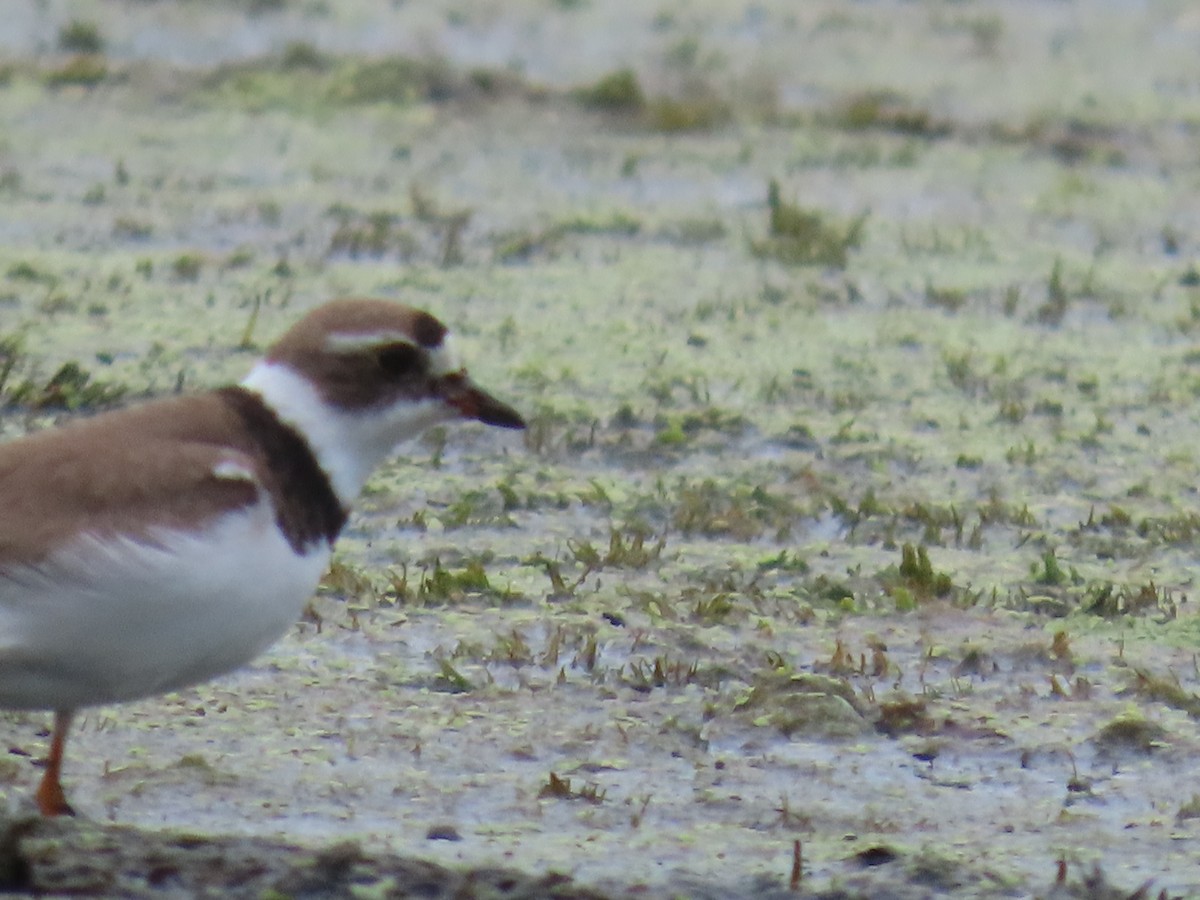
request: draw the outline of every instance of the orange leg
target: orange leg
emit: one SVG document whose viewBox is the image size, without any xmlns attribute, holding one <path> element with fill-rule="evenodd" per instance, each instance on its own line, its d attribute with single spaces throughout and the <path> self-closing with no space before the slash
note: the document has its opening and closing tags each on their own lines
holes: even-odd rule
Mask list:
<svg viewBox="0 0 1200 900">
<path fill-rule="evenodd" d="M 36 794 L 36 802 L 41 813 L 45 816 L 74 815 L 74 811 L 67 802 L 60 781 L 66 738 L 73 716 L 73 710 L 57 710 L 54 715 L 54 726 L 49 755 L 47 759 L 43 776 Z"/>
</svg>

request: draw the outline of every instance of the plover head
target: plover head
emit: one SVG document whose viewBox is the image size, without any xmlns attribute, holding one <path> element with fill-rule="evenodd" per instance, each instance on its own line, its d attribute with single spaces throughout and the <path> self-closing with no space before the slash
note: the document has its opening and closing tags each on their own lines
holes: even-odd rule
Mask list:
<svg viewBox="0 0 1200 900">
<path fill-rule="evenodd" d="M 364 299 L 343 299 L 328 303 L 307 315 L 282 336 L 241 384 L 259 394 L 281 419 L 296 428 L 305 437 L 343 504 L 349 505 L 374 467 L 395 447 L 433 425 L 455 419 L 468 419 L 503 428 L 525 428 L 525 423 L 518 412 L 473 383 L 460 359 L 448 329 L 430 313 L 387 301 Z"/>
</svg>

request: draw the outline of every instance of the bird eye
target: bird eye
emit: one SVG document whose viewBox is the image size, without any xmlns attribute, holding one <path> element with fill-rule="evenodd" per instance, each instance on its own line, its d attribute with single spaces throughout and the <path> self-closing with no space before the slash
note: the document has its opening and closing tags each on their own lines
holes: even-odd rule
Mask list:
<svg viewBox="0 0 1200 900">
<path fill-rule="evenodd" d="M 384 372 L 392 376 L 403 376 L 412 374 L 419 369 L 421 361 L 421 351 L 415 346 L 405 343 L 396 343 L 384 347 L 379 350 L 377 355 L 378 363 Z"/>
</svg>

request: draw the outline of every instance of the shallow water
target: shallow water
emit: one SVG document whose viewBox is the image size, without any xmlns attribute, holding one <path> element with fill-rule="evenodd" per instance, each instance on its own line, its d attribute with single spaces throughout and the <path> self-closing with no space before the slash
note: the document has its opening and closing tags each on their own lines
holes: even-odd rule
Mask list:
<svg viewBox="0 0 1200 900">
<path fill-rule="evenodd" d="M 174 696 L 87 712 L 69 749 L 67 787 L 87 818 L 159 831 L 361 843 L 368 853 L 566 874 L 611 893 L 764 896 L 787 889 L 795 840 L 804 846 L 804 891 L 906 896 L 1087 896 L 1081 877 L 1097 861 L 1122 897 L 1148 879 L 1173 896 L 1197 893 L 1195 616 L 1197 251 L 1194 38 L 1200 21 L 1186 4 L 702 3 L 646 9 L 629 3 L 284 4 L 252 16 L 237 4 L 42 2 L 12 3 L 0 40 L 0 335 L 27 335 L 16 375 L 41 384 L 67 360 L 140 396 L 237 379 L 259 347 L 321 298 L 356 292 L 428 306 L 457 330 L 475 377 L 530 415 L 526 437 L 462 428 L 411 445 L 372 480 L 311 617 L 247 670 Z M 785 198 L 837 225 L 868 215 L 844 266 L 793 266 L 762 255 L 772 178 Z M 19 809 L 36 782 L 42 717 L 4 714 L 0 794 Z M 445 82 L 355 103 L 355 62 L 389 52 L 418 57 Z M 70 62 L 57 33 L 71 19 L 99 24 L 109 73 L 94 86 L 46 84 Z M 639 115 L 589 111 L 568 92 L 630 65 L 651 101 Z M 698 98 L 712 125 L 673 132 L 655 98 Z M 0 424 L 7 438 L 57 416 L 14 409 Z M 290 70 L 278 58 L 296 40 L 319 50 Z M 383 241 L 374 251 L 345 250 L 346 229 Z M 447 220 L 471 211 L 451 259 Z M 488 582 L 456 580 L 474 563 Z"/>
</svg>

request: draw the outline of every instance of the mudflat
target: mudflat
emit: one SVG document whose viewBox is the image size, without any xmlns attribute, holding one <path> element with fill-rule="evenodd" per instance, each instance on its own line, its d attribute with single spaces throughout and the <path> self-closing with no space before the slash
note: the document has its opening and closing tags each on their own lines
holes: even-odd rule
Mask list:
<svg viewBox="0 0 1200 900">
<path fill-rule="evenodd" d="M 68 415 L 241 378 L 261 348 L 314 303 L 348 293 L 394 298 L 430 309 L 455 330 L 474 374 L 530 419 L 524 437 L 467 428 L 436 431 L 404 450 L 371 481 L 309 615 L 249 669 L 192 690 L 82 716 L 65 775 L 80 820 L 46 823 L 27 816 L 49 717 L 2 712 L 0 887 L 39 893 L 256 896 L 1122 897 L 1200 894 L 1200 632 L 1192 592 L 1200 538 L 1200 283 L 1198 14 L 1188 3 L 882 2 L 635 3 L 580 0 L 390 4 L 296 0 L 13 3 L 0 36 L 0 436 L 10 438 Z"/>
</svg>

